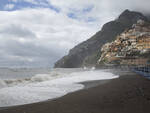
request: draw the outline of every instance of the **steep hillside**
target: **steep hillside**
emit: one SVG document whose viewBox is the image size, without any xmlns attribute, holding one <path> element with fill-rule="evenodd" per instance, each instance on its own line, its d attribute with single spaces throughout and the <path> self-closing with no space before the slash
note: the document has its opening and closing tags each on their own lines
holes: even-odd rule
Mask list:
<svg viewBox="0 0 150 113">
<path fill-rule="evenodd" d="M 147 15 L 148 20 L 150 21 L 150 15 Z"/>
<path fill-rule="evenodd" d="M 125 10 L 116 20 L 106 23 L 102 28 L 102 30 L 98 32 L 92 37 L 86 41 L 76 46 L 72 49 L 70 50 L 68 55 L 65 56 L 61 59 L 55 63 L 55 68 L 75 68 L 83 66 L 86 66 L 95 65 L 101 54 L 100 49 L 104 43 L 110 42 L 115 39 L 115 37 L 121 33 L 126 29 L 127 29 L 131 28 L 133 24 L 134 24 L 140 19 L 147 21 L 147 18 L 140 13 L 136 12 L 128 11 L 130 10 Z"/>
<path fill-rule="evenodd" d="M 150 23 L 142 20 L 138 20 L 136 24 L 133 24 L 132 28 L 128 30 L 125 31 L 118 36 L 117 36 L 116 40 L 111 42 L 112 43 L 107 43 L 101 48 L 102 54 L 100 58 L 98 63 L 101 64 L 101 63 L 106 64 L 110 64 L 133 65 L 141 65 L 150 64 L 150 28 Z"/>
</svg>

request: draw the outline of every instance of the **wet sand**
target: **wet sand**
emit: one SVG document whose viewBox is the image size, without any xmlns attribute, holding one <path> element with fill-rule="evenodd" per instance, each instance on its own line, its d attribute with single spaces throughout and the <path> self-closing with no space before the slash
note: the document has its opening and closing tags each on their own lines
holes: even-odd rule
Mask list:
<svg viewBox="0 0 150 113">
<path fill-rule="evenodd" d="M 92 88 L 88 87 L 83 90 L 72 93 L 64 96 L 60 98 L 49 101 L 33 104 L 26 105 L 7 108 L 0 110 L 0 113 L 150 113 L 150 80 L 144 78 L 138 75 L 134 74 L 129 74 L 120 77 L 116 79 L 110 80 L 107 82 L 102 83 Z M 89 83 L 84 83 L 87 84 L 91 84 Z M 95 81 L 95 83 L 97 82 L 99 81 Z"/>
</svg>

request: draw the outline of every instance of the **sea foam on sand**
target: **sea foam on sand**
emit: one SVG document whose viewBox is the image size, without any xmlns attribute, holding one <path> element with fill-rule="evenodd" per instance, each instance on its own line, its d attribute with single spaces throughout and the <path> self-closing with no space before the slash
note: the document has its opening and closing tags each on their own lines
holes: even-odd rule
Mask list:
<svg viewBox="0 0 150 113">
<path fill-rule="evenodd" d="M 84 85 L 80 84 L 80 82 L 90 81 L 94 80 L 98 80 L 113 79 L 119 77 L 111 73 L 100 70 L 91 70 L 93 71 L 88 71 L 74 72 L 66 74 L 62 73 L 57 73 L 43 74 L 39 74 L 34 76 L 29 79 L 17 80 L 0 80 L 0 86 L 2 86 L 0 90 L 0 107 L 4 107 L 11 106 L 20 105 L 38 102 L 43 101 L 50 99 L 57 98 L 67 94 L 84 88 Z"/>
</svg>

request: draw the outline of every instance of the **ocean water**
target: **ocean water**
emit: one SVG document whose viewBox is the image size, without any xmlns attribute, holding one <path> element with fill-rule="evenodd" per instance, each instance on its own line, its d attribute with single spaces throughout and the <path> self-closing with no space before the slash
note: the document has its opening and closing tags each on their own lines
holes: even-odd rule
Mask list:
<svg viewBox="0 0 150 113">
<path fill-rule="evenodd" d="M 84 88 L 84 85 L 80 83 L 83 82 L 96 80 L 100 80 L 113 79 L 118 77 L 119 76 L 115 75 L 108 71 L 104 70 L 94 70 L 94 68 L 90 69 L 80 69 L 82 68 L 76 69 L 50 69 L 46 68 L 42 69 L 25 69 L 27 68 L 21 69 L 12 69 L 2 68 L 4 69 L 0 69 L 0 107 L 5 107 L 25 104 L 34 103 L 47 100 L 57 98 L 66 95 L 66 94 L 80 90 Z"/>
</svg>

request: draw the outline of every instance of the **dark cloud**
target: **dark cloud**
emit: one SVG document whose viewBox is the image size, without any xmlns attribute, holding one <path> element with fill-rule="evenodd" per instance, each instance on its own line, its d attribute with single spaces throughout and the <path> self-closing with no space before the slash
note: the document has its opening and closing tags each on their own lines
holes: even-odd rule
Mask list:
<svg viewBox="0 0 150 113">
<path fill-rule="evenodd" d="M 117 12 L 117 11 L 121 13 L 123 10 L 128 9 L 141 12 L 145 13 L 149 13 L 150 9 L 149 5 L 150 7 L 150 0 L 106 0 L 103 2 L 107 2 L 103 4 L 107 6 L 103 6 L 109 8 L 110 11 L 114 11 Z"/>
<path fill-rule="evenodd" d="M 13 63 L 15 67 L 15 65 L 26 66 L 26 65 L 33 66 L 38 66 L 36 67 L 45 66 L 51 66 L 51 68 L 53 63 L 63 54 L 62 50 L 58 49 L 50 46 L 49 48 L 44 47 L 41 45 L 37 45 L 33 43 L 18 43 L 20 42 L 13 40 L 9 40 L 11 41 L 7 41 L 7 45 L 6 45 L 2 47 L 1 45 L 1 50 L 2 48 L 3 52 L 1 52 L 0 60 L 0 64 L 4 66 L 9 66 L 9 64 L 13 65 Z"/>
<path fill-rule="evenodd" d="M 118 15 L 126 9 L 137 11 L 150 15 L 149 10 L 150 12 L 150 0 L 80 0 L 47 0 L 48 2 L 62 10 L 58 14 L 51 8 L 46 9 L 46 8 L 33 9 L 29 8 L 8 12 L 0 11 L 1 18 L 0 19 L 0 66 L 35 66 L 39 67 L 46 66 L 52 66 L 58 59 L 67 54 L 68 50 L 77 44 L 89 38 L 98 31 L 100 30 L 101 26 L 107 22 L 112 20 L 118 17 Z M 17 4 L 17 0 L 14 0 L 15 2 Z M 32 2 L 37 0 L 33 0 Z"/>
<path fill-rule="evenodd" d="M 29 28 L 24 27 L 21 25 L 15 24 L 11 24 L 6 26 L 5 27 L 0 29 L 0 34 L 13 36 L 17 37 L 32 38 L 36 37 L 36 35 L 30 30 L 29 29 Z"/>
</svg>

